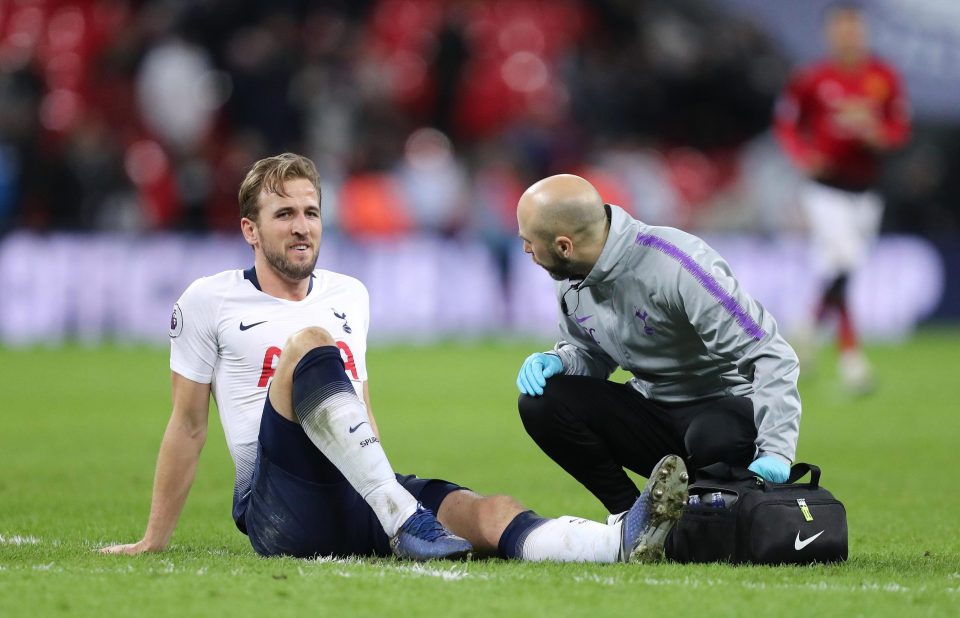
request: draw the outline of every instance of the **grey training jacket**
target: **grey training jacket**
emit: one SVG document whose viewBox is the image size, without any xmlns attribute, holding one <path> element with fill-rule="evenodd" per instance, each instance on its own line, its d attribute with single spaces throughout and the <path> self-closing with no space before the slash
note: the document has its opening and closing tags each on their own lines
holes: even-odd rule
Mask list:
<svg viewBox="0 0 960 618">
<path fill-rule="evenodd" d="M 559 281 L 556 292 L 562 308 L 560 326 L 563 339 L 553 348 L 563 361 L 564 373 L 608 378 L 618 365 L 634 375 L 629 384 L 653 401 L 683 402 L 728 395 L 747 396 L 753 400 L 758 451 L 794 461 L 802 406 L 797 388 L 799 365 L 795 352 L 778 331 L 774 318 L 741 288 L 726 261 L 700 238 L 674 228 L 649 226 L 633 218 L 618 206 L 611 206 L 610 232 L 597 262 L 583 282 Z"/>
</svg>

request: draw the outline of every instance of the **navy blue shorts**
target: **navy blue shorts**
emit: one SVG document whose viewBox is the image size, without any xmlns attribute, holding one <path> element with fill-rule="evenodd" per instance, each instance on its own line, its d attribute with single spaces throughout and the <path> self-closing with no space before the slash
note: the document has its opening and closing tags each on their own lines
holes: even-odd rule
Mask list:
<svg viewBox="0 0 960 618">
<path fill-rule="evenodd" d="M 337 469 L 311 442 L 299 424 L 286 419 L 276 412 L 267 397 L 262 415 L 257 456 L 251 490 L 240 502 L 235 510 L 237 527 L 247 534 L 255 551 L 262 556 L 287 555 L 297 557 L 332 556 L 391 556 L 388 538 L 374 512 Z M 397 479 L 417 500 L 436 513 L 447 494 L 465 488 L 446 481 L 398 474 Z"/>
</svg>

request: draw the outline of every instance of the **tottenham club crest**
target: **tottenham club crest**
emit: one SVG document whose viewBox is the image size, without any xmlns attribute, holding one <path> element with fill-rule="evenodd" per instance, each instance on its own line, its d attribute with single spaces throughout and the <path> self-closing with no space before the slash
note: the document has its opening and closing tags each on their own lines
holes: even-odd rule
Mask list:
<svg viewBox="0 0 960 618">
<path fill-rule="evenodd" d="M 181 310 L 178 304 L 176 304 L 173 309 L 170 321 L 170 327 L 169 334 L 170 338 L 176 338 L 181 334 L 183 327 L 183 319 Z"/>
<path fill-rule="evenodd" d="M 345 333 L 349 334 L 352 333 L 352 329 L 347 322 L 345 311 L 344 313 L 338 313 L 333 307 L 332 309 L 334 316 L 343 321 L 342 327 Z"/>
<path fill-rule="evenodd" d="M 654 332 L 654 330 L 648 323 L 650 316 L 648 312 L 638 307 L 635 307 L 635 317 L 641 322 L 642 326 L 643 333 L 646 335 L 652 335 Z"/>
</svg>

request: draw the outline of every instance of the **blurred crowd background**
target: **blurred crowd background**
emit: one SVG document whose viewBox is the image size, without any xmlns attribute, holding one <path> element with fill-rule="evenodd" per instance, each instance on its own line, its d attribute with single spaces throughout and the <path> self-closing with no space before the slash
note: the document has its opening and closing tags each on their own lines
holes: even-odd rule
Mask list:
<svg viewBox="0 0 960 618">
<path fill-rule="evenodd" d="M 499 253 L 516 247 L 515 200 L 528 184 L 551 173 L 574 172 L 591 179 L 605 197 L 650 223 L 679 226 L 695 232 L 728 231 L 774 234 L 802 227 L 796 196 L 797 177 L 770 136 L 771 116 L 777 94 L 794 66 L 824 53 L 818 14 L 827 2 L 766 2 L 762 0 L 141 0 L 0 0 L 0 231 L 236 232 L 236 190 L 251 162 L 287 149 L 311 156 L 323 176 L 325 233 L 359 240 L 403 237 L 414 231 L 481 239 Z M 881 188 L 888 203 L 883 229 L 921 235 L 960 254 L 960 89 L 960 16 L 948 0 L 878 0 L 865 4 L 881 44 L 904 51 L 890 33 L 901 27 L 917 41 L 939 41 L 947 93 L 933 88 L 940 101 L 915 105 L 913 137 L 908 147 L 888 160 Z M 908 93 L 924 77 L 904 66 Z M 914 57 L 918 72 L 932 65 Z"/>
</svg>

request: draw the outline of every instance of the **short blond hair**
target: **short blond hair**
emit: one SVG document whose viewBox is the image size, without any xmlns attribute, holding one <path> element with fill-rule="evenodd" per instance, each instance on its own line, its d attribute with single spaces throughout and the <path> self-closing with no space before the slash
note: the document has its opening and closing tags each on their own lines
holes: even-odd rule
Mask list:
<svg viewBox="0 0 960 618">
<path fill-rule="evenodd" d="M 303 178 L 310 181 L 316 190 L 319 201 L 321 194 L 319 175 L 313 162 L 304 156 L 289 152 L 262 159 L 253 164 L 240 186 L 238 197 L 241 217 L 257 221 L 260 205 L 258 199 L 261 192 L 274 193 L 285 197 L 284 184 L 287 180 Z"/>
</svg>

